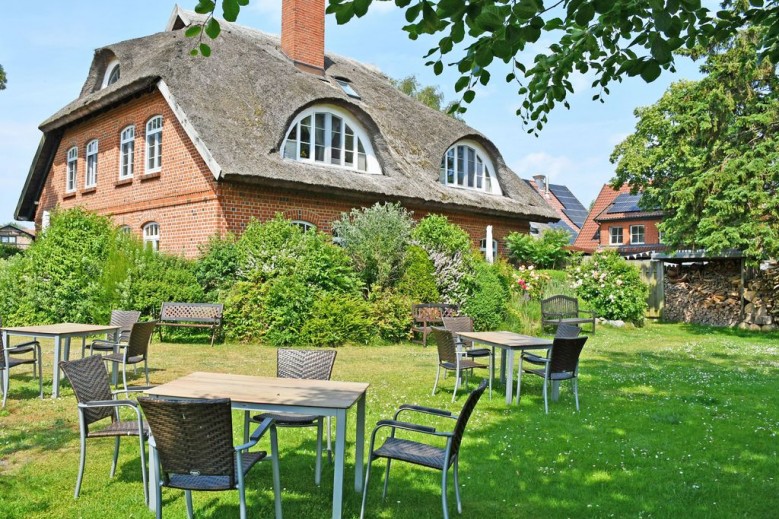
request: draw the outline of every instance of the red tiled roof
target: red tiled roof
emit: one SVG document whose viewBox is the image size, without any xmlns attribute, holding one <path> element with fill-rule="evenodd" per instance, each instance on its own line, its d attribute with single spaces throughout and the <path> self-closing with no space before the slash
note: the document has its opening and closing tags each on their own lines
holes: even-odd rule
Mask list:
<svg viewBox="0 0 779 519">
<path fill-rule="evenodd" d="M 615 190 L 608 184 L 603 186 L 593 205 L 585 221 L 581 231 L 571 247 L 572 250 L 582 251 L 586 253 L 593 253 L 598 249 L 599 241 L 596 236 L 599 226 L 595 219 L 612 204 L 615 198 L 622 193 L 626 194 L 630 192 L 630 186 L 626 184 L 622 186 L 619 190 Z"/>
</svg>

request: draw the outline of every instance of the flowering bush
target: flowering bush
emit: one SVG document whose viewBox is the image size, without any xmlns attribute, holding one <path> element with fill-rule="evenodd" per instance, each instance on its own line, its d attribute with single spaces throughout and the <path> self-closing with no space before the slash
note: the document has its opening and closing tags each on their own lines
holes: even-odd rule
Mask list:
<svg viewBox="0 0 779 519">
<path fill-rule="evenodd" d="M 513 289 L 520 295 L 524 295 L 527 299 L 539 300 L 543 293 L 545 285 L 549 282 L 551 276 L 538 270 L 532 265 L 526 267 L 523 265 L 518 268 L 514 274 L 514 280 Z"/>
<path fill-rule="evenodd" d="M 639 325 L 643 323 L 644 315 L 647 309 L 648 286 L 642 282 L 637 268 L 631 265 L 614 251 L 605 251 L 595 255 L 592 260 L 571 268 L 570 273 L 573 280 L 573 287 L 578 295 L 596 311 L 599 317 L 629 321 Z"/>
</svg>

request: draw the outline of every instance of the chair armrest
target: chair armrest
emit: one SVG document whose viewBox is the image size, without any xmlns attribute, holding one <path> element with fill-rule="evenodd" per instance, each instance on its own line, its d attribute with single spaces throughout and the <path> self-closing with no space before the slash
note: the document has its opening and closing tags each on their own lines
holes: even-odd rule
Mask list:
<svg viewBox="0 0 779 519">
<path fill-rule="evenodd" d="M 528 362 L 535 364 L 546 364 L 550 362 L 550 359 L 544 357 L 540 357 L 536 355 L 529 353 L 524 353 L 522 356 L 523 361 Z"/>
<path fill-rule="evenodd" d="M 401 411 L 407 410 L 410 411 L 414 411 L 422 413 L 427 414 L 445 417 L 452 417 L 452 412 L 446 410 L 428 407 L 409 404 L 402 404 L 398 409 L 395 415 L 396 420 Z"/>
<path fill-rule="evenodd" d="M 96 401 L 82 402 L 78 403 L 78 408 L 87 408 L 110 407 L 131 407 L 137 410 L 138 406 L 138 403 L 134 401 L 130 400 L 100 400 Z"/>
<path fill-rule="evenodd" d="M 121 389 L 123 390 L 112 390 L 112 395 L 115 397 L 120 394 L 122 394 L 142 392 L 153 388 L 157 386 L 134 386 L 127 388 L 127 390 Z"/>
<path fill-rule="evenodd" d="M 394 429 L 399 429 L 428 434 L 436 434 L 436 429 L 433 427 L 427 426 L 406 422 L 395 420 L 381 420 L 376 424 L 376 429 L 384 427 L 391 427 Z"/>
<path fill-rule="evenodd" d="M 40 344 L 38 340 L 34 340 L 28 341 L 21 343 L 16 344 L 12 346 L 8 344 L 4 350 L 12 354 L 16 350 L 28 347 L 37 345 L 39 348 Z"/>
<path fill-rule="evenodd" d="M 269 417 L 264 419 L 251 435 L 249 441 L 241 445 L 235 447 L 236 452 L 239 452 L 248 449 L 253 446 L 256 445 L 261 438 L 273 424 L 274 419 Z"/>
</svg>

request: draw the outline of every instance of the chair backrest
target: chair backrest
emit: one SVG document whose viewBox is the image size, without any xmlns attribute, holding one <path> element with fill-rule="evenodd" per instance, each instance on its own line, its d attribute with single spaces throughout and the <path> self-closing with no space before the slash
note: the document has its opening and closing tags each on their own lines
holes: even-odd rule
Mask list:
<svg viewBox="0 0 779 519">
<path fill-rule="evenodd" d="M 143 411 L 154 439 L 162 472 L 163 483 L 168 484 L 171 474 L 177 474 L 193 476 L 222 476 L 227 478 L 226 488 L 234 488 L 236 484 L 235 461 L 235 452 L 233 444 L 231 403 L 229 399 L 207 399 L 175 401 L 140 397 L 138 401 Z"/>
<path fill-rule="evenodd" d="M 575 338 L 580 335 L 581 329 L 578 325 L 572 324 L 568 324 L 564 323 L 558 325 L 555 335 L 555 338 Z"/>
<path fill-rule="evenodd" d="M 95 355 L 72 361 L 61 361 L 59 365 L 70 382 L 78 403 L 113 399 L 107 370 L 101 356 Z M 83 408 L 86 425 L 90 424 L 108 417 L 115 418 L 115 409 L 110 407 Z"/>
<path fill-rule="evenodd" d="M 457 363 L 457 347 L 454 335 L 452 332 L 442 327 L 432 327 L 431 333 L 437 345 L 439 363 L 447 362 L 450 363 Z"/>
<path fill-rule="evenodd" d="M 337 352 L 338 351 L 332 349 L 310 350 L 277 349 L 277 377 L 282 378 L 307 379 L 329 380 L 331 376 Z"/>
<path fill-rule="evenodd" d="M 454 316 L 458 315 L 459 309 L 459 305 L 453 304 L 425 303 L 421 303 L 412 305 L 412 314 L 414 321 L 418 322 L 433 323 L 440 323 L 443 316 Z"/>
<path fill-rule="evenodd" d="M 148 322 L 137 322 L 132 325 L 132 329 L 128 341 L 126 352 L 127 358 L 139 356 L 145 358 L 147 354 L 150 341 L 157 322 L 158 321 L 150 321 Z"/>
<path fill-rule="evenodd" d="M 576 338 L 555 338 L 553 344 L 551 352 L 550 371 L 554 373 L 564 372 L 575 373 L 577 369 L 580 354 L 588 337 L 578 337 Z"/>
<path fill-rule="evenodd" d="M 555 295 L 541 301 L 542 314 L 552 314 L 560 316 L 569 316 L 578 317 L 578 299 L 569 296 L 559 295 Z"/>
<path fill-rule="evenodd" d="M 474 331 L 473 322 L 471 316 L 461 315 L 459 316 L 446 316 L 442 317 L 443 327 L 448 330 L 454 332 L 470 332 Z"/>
<path fill-rule="evenodd" d="M 459 415 L 453 432 L 452 443 L 448 463 L 451 464 L 459 453 L 459 449 L 467 423 L 476 405 L 487 387 L 487 381 L 483 380 L 477 388 L 470 393 Z"/>
<path fill-rule="evenodd" d="M 133 324 L 137 322 L 140 318 L 140 311 L 113 310 L 111 313 L 110 325 L 120 327 L 118 331 L 118 340 L 126 341 L 129 337 Z"/>
</svg>

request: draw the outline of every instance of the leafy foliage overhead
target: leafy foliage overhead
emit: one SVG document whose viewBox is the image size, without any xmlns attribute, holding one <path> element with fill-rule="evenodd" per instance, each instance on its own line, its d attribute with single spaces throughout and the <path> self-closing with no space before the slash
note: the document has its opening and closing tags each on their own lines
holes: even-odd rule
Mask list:
<svg viewBox="0 0 779 519">
<path fill-rule="evenodd" d="M 6 88 L 7 80 L 6 74 L 1 64 L 0 66 L 0 90 L 2 90 Z"/>
<path fill-rule="evenodd" d="M 425 105 L 435 110 L 444 112 L 451 116 L 459 119 L 459 115 L 452 110 L 454 101 L 444 105 L 444 95 L 440 88 L 436 86 L 421 86 L 417 78 L 413 74 L 401 79 L 391 80 L 394 86 L 407 95 L 415 99 Z"/>
<path fill-rule="evenodd" d="M 728 40 L 747 24 L 766 28 L 760 47 L 762 56 L 775 63 L 779 57 L 779 0 L 724 0 L 719 11 L 713 12 L 698 0 L 551 0 L 485 0 L 481 1 L 443 0 L 393 0 L 396 5 L 405 10 L 406 31 L 412 40 L 424 35 L 441 36 L 437 43 L 426 55 L 428 65 L 440 76 L 446 64 L 455 67 L 460 75 L 454 86 L 462 97 L 453 108 L 460 113 L 475 99 L 478 85 L 487 85 L 496 71 L 502 75 L 501 61 L 512 68 L 505 77 L 506 82 L 515 84 L 523 103 L 517 112 L 532 134 L 542 129 L 551 111 L 558 103 L 568 107 L 567 97 L 574 92 L 572 77 L 577 74 L 590 74 L 598 101 L 608 93 L 611 84 L 626 77 L 639 76 L 647 82 L 653 81 L 665 70 L 674 70 L 674 53 L 685 48 L 708 47 Z M 214 39 L 221 31 L 213 15 L 217 5 L 211 0 L 199 0 L 195 12 L 208 15 L 207 22 L 186 30 L 189 36 L 199 37 L 199 50 L 205 56 L 212 51 L 202 40 L 202 33 Z M 366 14 L 374 0 L 329 0 L 327 12 L 335 15 L 339 25 Z M 225 20 L 234 21 L 248 0 L 223 0 L 221 9 Z"/>
<path fill-rule="evenodd" d="M 741 250 L 752 260 L 779 254 L 779 144 L 776 133 L 779 116 L 779 82 L 776 76 L 776 67 L 768 61 L 756 62 L 754 56 L 764 40 L 756 29 L 745 32 L 723 51 L 708 55 L 702 70 L 707 76 L 696 82 L 687 81 L 674 84 L 655 105 L 635 111 L 639 119 L 635 132 L 615 148 L 611 160 L 617 164 L 617 184 L 627 183 L 634 189 L 643 191 L 642 207 L 661 207 L 667 213 L 661 226 L 666 242 L 677 247 L 704 248 L 714 253 L 733 248 Z"/>
</svg>

